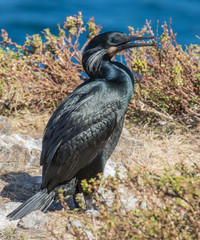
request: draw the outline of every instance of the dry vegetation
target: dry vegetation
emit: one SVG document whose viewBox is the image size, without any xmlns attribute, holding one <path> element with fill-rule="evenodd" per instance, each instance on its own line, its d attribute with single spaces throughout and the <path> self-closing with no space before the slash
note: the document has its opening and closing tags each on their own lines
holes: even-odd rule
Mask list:
<svg viewBox="0 0 200 240">
<path fill-rule="evenodd" d="M 0 110 L 1 114 L 10 115 L 17 111 L 27 109 L 33 112 L 42 112 L 46 110 L 52 111 L 81 81 L 85 79 L 82 75 L 81 58 L 84 47 L 92 37 L 100 32 L 101 26 L 96 26 L 92 18 L 88 23 L 88 29 L 89 33 L 88 38 L 84 46 L 80 49 L 79 42 L 80 35 L 84 34 L 86 27 L 83 23 L 81 13 L 76 17 L 67 17 L 63 27 L 58 25 L 59 32 L 58 36 L 52 35 L 49 29 L 45 29 L 42 37 L 39 35 L 28 36 L 23 46 L 18 45 L 12 42 L 5 30 L 2 30 L 2 39 L 1 43 L 4 48 L 0 48 L 0 75 L 1 79 L 0 86 Z M 156 38 L 159 42 L 156 48 L 145 48 L 133 49 L 123 54 L 129 67 L 142 76 L 142 82 L 138 74 L 136 78 L 135 93 L 130 105 L 128 115 L 130 120 L 137 121 L 142 121 L 154 122 L 157 116 L 161 116 L 168 120 L 175 121 L 190 127 L 198 127 L 200 118 L 200 68 L 199 53 L 200 49 L 199 45 L 191 45 L 184 50 L 176 43 L 175 36 L 171 28 L 164 23 L 162 36 Z M 148 22 L 140 32 L 135 32 L 133 28 L 128 28 L 131 35 L 154 35 Z"/>
<path fill-rule="evenodd" d="M 68 17 L 62 29 L 58 24 L 59 31 L 59 35 L 57 36 L 52 35 L 49 29 L 45 29 L 43 33 L 44 41 L 40 35 L 28 36 L 23 46 L 18 45 L 10 40 L 7 33 L 4 29 L 1 35 L 3 40 L 1 43 L 4 48 L 0 48 L 0 74 L 1 78 L 0 87 L 0 95 L 1 99 L 0 106 L 0 110 L 1 114 L 9 115 L 17 111 L 27 109 L 33 112 L 42 112 L 47 110 L 51 111 L 55 109 L 59 103 L 81 83 L 81 79 L 85 79 L 81 75 L 82 70 L 81 61 L 82 53 L 90 38 L 100 31 L 100 27 L 95 25 L 92 18 L 88 24 L 90 26 L 94 26 L 94 29 L 90 31 L 90 37 L 83 47 L 79 50 L 79 38 L 85 29 L 83 26 L 82 17 L 80 13 L 77 17 Z"/>
<path fill-rule="evenodd" d="M 197 127 L 200 119 L 200 70 L 200 45 L 191 45 L 184 50 L 181 45 L 177 45 L 175 37 L 176 37 L 170 25 L 168 30 L 166 23 L 162 26 L 163 32 L 159 38 L 159 43 L 157 48 L 148 48 L 148 50 L 141 48 L 137 49 L 133 49 L 125 55 L 127 63 L 133 70 L 142 75 L 142 81 L 137 79 L 135 89 L 136 94 L 132 101 L 131 110 L 138 111 L 140 115 L 143 110 L 144 115 L 148 113 L 164 117 L 165 119 L 178 122 L 189 127 Z M 154 35 L 148 22 L 140 32 L 141 35 L 146 32 L 149 34 Z M 133 29 L 129 28 L 129 29 L 132 34 Z M 152 115 L 151 124 L 154 119 Z"/>
<path fill-rule="evenodd" d="M 101 184 L 113 192 L 115 200 L 110 208 L 102 203 L 102 197 L 100 193 L 93 194 L 97 202 L 100 202 L 100 217 L 88 217 L 84 211 L 79 212 L 61 211 L 48 213 L 50 219 L 46 227 L 37 233 L 20 229 L 13 232 L 9 230 L 0 234 L 1 239 L 88 239 L 87 235 L 81 229 L 74 226 L 72 221 L 79 220 L 86 230 L 90 231 L 96 239 L 200 239 L 200 170 L 199 165 L 200 147 L 199 126 L 200 114 L 200 63 L 199 56 L 200 46 L 192 45 L 183 50 L 181 46 L 176 44 L 175 35 L 171 28 L 164 25 L 162 35 L 157 37 L 159 41 L 158 47 L 148 49 L 144 48 L 132 50 L 123 54 L 128 66 L 138 73 L 136 77 L 135 93 L 128 110 L 125 124 L 131 135 L 124 135 L 111 158 L 119 164 L 123 163 L 127 170 L 127 176 L 122 179 L 118 176 L 104 180 Z M 77 17 L 68 17 L 63 27 L 59 26 L 59 36 L 52 35 L 48 29 L 44 30 L 44 42 L 39 35 L 28 37 L 24 45 L 20 46 L 12 42 L 5 31 L 2 32 L 2 44 L 4 48 L 0 48 L 0 113 L 9 116 L 12 122 L 14 132 L 42 132 L 50 114 L 63 99 L 83 80 L 81 64 L 81 57 L 84 46 L 80 50 L 79 43 L 79 37 L 86 29 L 80 13 Z M 128 210 L 124 208 L 120 193 L 120 186 L 127 190 L 133 197 L 138 199 L 136 210 Z M 88 23 L 89 39 L 100 31 L 101 27 L 95 25 L 92 18 Z M 148 22 L 140 32 L 135 32 L 133 28 L 129 28 L 130 34 L 153 34 Z M 92 183 L 94 188 L 100 183 L 97 181 Z M 142 81 L 138 75 L 142 75 Z M 87 183 L 84 183 L 88 191 Z"/>
</svg>

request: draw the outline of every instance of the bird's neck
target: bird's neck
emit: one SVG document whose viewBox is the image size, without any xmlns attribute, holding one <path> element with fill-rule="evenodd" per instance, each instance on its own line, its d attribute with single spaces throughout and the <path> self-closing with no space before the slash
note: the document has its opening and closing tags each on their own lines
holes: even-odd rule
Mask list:
<svg viewBox="0 0 200 240">
<path fill-rule="evenodd" d="M 109 84 L 111 88 L 112 89 L 116 89 L 114 90 L 120 93 L 120 95 L 121 95 L 129 100 L 130 100 L 131 96 L 132 96 L 134 84 L 134 80 L 132 72 L 124 65 L 122 63 L 109 61 L 103 61 L 99 72 L 97 78 L 105 79 Z"/>
<path fill-rule="evenodd" d="M 105 79 L 109 81 L 120 82 L 124 83 L 127 81 L 129 82 L 130 80 L 133 84 L 133 75 L 131 71 L 126 66 L 121 63 L 112 61 L 102 61 L 101 67 L 97 74 L 98 75 L 97 78 L 101 78 Z"/>
<path fill-rule="evenodd" d="M 107 81 L 109 83 L 110 81 L 110 85 L 113 90 L 113 86 L 114 87 L 116 91 L 120 91 L 123 95 L 127 95 L 128 99 L 131 97 L 133 91 L 134 81 L 133 75 L 131 71 L 126 66 L 121 63 L 112 61 L 109 59 L 101 59 L 101 61 L 95 62 L 95 59 L 100 59 L 93 57 L 91 61 L 91 57 L 84 57 L 83 60 L 83 68 L 90 78 L 90 79 L 94 81 L 98 79 L 103 79 Z"/>
</svg>

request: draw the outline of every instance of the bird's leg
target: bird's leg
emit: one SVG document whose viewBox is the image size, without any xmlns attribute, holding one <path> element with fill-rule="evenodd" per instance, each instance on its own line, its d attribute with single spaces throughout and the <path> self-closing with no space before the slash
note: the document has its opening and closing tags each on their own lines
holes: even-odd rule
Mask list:
<svg viewBox="0 0 200 240">
<path fill-rule="evenodd" d="M 77 183 L 75 193 L 73 195 L 73 199 L 75 207 L 76 208 L 81 208 L 80 204 L 79 203 L 76 199 L 77 194 L 80 192 L 80 185 L 78 184 Z"/>
<path fill-rule="evenodd" d="M 91 196 L 87 194 L 84 193 L 85 205 L 85 209 L 88 210 L 94 209 L 94 205 L 92 204 L 92 200 L 93 200 Z"/>
<path fill-rule="evenodd" d="M 97 204 L 92 203 L 93 201 L 93 197 L 92 199 L 91 195 L 83 193 L 84 194 L 85 204 L 85 210 L 99 210 L 98 206 L 95 205 Z"/>
<path fill-rule="evenodd" d="M 99 209 L 96 205 L 92 203 L 93 200 L 91 196 L 92 195 L 84 194 L 85 204 L 85 210 L 87 215 L 91 217 L 93 216 L 94 217 L 99 217 L 100 213 L 99 214 Z"/>
<path fill-rule="evenodd" d="M 80 206 L 76 199 L 76 194 L 73 195 L 73 199 L 75 207 L 76 208 L 80 208 Z"/>
</svg>

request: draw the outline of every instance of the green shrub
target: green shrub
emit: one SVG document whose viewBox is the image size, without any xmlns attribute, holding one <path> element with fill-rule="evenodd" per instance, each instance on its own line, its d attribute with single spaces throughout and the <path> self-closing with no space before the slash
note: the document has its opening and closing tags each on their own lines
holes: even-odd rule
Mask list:
<svg viewBox="0 0 200 240">
<path fill-rule="evenodd" d="M 105 239 L 109 240 L 116 239 L 159 239 L 175 239 L 180 240 L 184 239 L 191 240 L 200 238 L 200 216 L 199 212 L 200 200 L 200 171 L 199 167 L 195 165 L 189 168 L 182 164 L 177 164 L 174 170 L 165 170 L 162 176 L 155 175 L 143 170 L 137 171 L 129 170 L 127 177 L 120 179 L 118 175 L 106 179 L 101 183 L 107 191 L 111 190 L 113 194 L 113 204 L 109 207 L 101 202 L 103 196 L 99 193 L 93 193 L 93 196 L 99 204 L 99 210 L 100 214 L 96 221 L 92 221 L 87 218 L 82 218 L 82 223 L 85 230 L 89 230 L 97 239 Z M 122 200 L 122 195 L 120 192 L 121 183 L 131 194 L 138 199 L 136 208 L 128 211 Z M 73 234 L 76 239 L 89 239 L 85 235 L 83 231 L 74 227 Z"/>
</svg>

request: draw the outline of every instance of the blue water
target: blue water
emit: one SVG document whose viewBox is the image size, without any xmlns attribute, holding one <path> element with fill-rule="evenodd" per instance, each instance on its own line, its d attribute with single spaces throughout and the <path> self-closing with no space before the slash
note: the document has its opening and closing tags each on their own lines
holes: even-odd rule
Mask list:
<svg viewBox="0 0 200 240">
<path fill-rule="evenodd" d="M 129 33 L 126 26 L 132 26 L 136 29 L 140 29 L 145 23 L 146 19 L 150 20 L 154 30 L 156 30 L 158 19 L 160 27 L 165 21 L 169 24 L 171 18 L 173 31 L 177 33 L 177 40 L 178 44 L 187 45 L 191 43 L 196 43 L 200 44 L 200 40 L 196 36 L 200 36 L 200 0 L 118 0 L 70 0 L 0 0 L 0 29 L 4 29 L 8 31 L 10 38 L 19 44 L 23 44 L 25 40 L 26 34 L 30 35 L 40 33 L 45 28 L 50 28 L 54 35 L 58 33 L 57 26 L 56 28 L 57 23 L 63 23 L 67 16 L 77 14 L 80 10 L 83 15 L 83 19 L 86 23 L 93 15 L 96 23 L 102 25 L 104 31 L 117 30 Z M 159 29 L 159 34 L 161 33 L 161 29 Z"/>
</svg>

